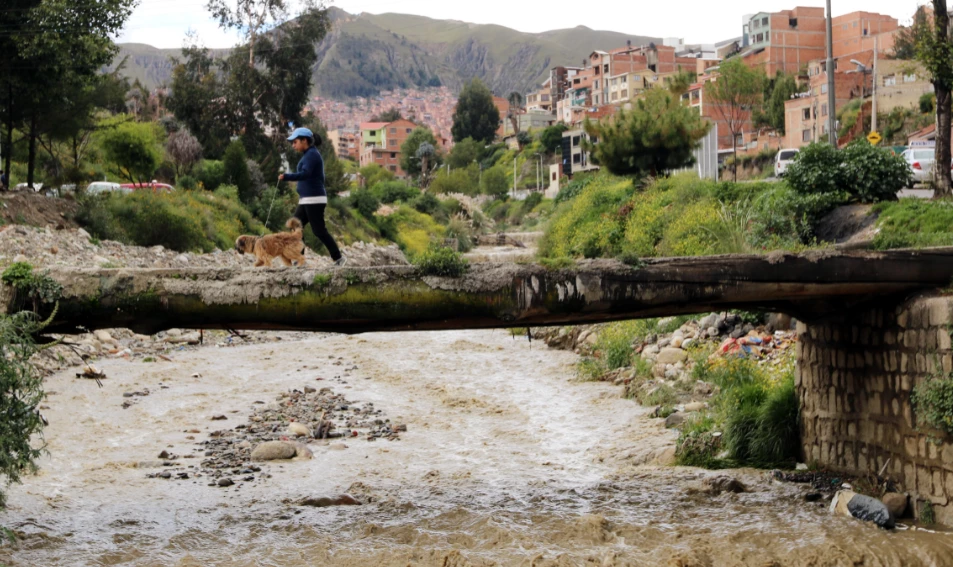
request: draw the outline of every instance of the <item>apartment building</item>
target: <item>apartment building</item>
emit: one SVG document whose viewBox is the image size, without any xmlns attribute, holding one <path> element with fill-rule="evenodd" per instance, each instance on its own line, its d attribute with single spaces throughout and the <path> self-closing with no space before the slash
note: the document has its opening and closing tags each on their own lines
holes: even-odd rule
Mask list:
<svg viewBox="0 0 953 567">
<path fill-rule="evenodd" d="M 494 96 L 493 99 L 494 104 L 497 108 L 500 118 L 499 126 L 496 132 L 497 136 L 501 138 L 505 135 L 506 125 L 509 121 L 508 116 L 510 109 L 510 104 L 507 99 L 500 97 Z"/>
<path fill-rule="evenodd" d="M 890 53 L 894 46 L 894 39 L 899 27 L 898 21 L 892 17 L 876 13 L 864 12 L 854 12 L 849 14 L 832 18 L 832 37 L 833 55 L 835 59 L 845 59 L 856 58 L 860 54 L 872 53 L 876 45 L 880 53 Z"/>
<path fill-rule="evenodd" d="M 561 153 L 561 159 L 562 173 L 567 176 L 571 177 L 575 173 L 599 169 L 599 167 L 591 163 L 589 152 L 585 151 L 583 147 L 583 143 L 590 140 L 588 134 L 581 128 L 564 131 L 562 138 Z"/>
<path fill-rule="evenodd" d="M 749 66 L 762 66 L 769 77 L 774 77 L 778 71 L 790 74 L 796 74 L 811 61 L 826 57 L 826 21 L 824 8 L 798 7 L 793 9 L 770 13 L 762 12 L 743 18 L 742 55 Z"/>
<path fill-rule="evenodd" d="M 798 148 L 813 142 L 826 140 L 828 136 L 829 108 L 828 81 L 825 61 L 812 61 L 808 68 L 810 90 L 796 98 L 785 102 L 785 132 L 784 147 Z M 840 66 L 835 66 L 834 72 L 835 112 L 852 100 L 870 94 L 872 87 L 872 80 L 869 74 L 850 72 L 854 69 L 844 69 Z"/>
<path fill-rule="evenodd" d="M 532 111 L 549 112 L 553 111 L 553 102 L 550 85 L 550 79 L 548 79 L 539 90 L 532 92 L 526 94 L 524 104 L 526 111 Z"/>
<path fill-rule="evenodd" d="M 639 72 L 649 72 L 660 75 L 670 74 L 682 70 L 695 70 L 698 64 L 695 57 L 676 57 L 676 47 L 663 45 L 659 46 L 652 43 L 647 46 L 618 48 L 609 52 L 597 51 L 592 52 L 589 57 L 590 66 L 593 70 L 592 97 L 592 106 L 611 104 L 611 80 L 623 74 Z"/>
<path fill-rule="evenodd" d="M 400 167 L 400 149 L 404 142 L 417 126 L 411 121 L 402 119 L 391 123 L 365 123 L 361 125 L 362 147 L 359 164 L 363 167 L 372 163 L 376 163 L 395 174 L 399 178 L 404 178 L 408 176 Z"/>
<path fill-rule="evenodd" d="M 357 161 L 360 159 L 361 143 L 361 136 L 360 131 L 344 129 L 336 129 L 328 132 L 328 141 L 331 147 L 333 147 L 338 157 Z"/>
</svg>

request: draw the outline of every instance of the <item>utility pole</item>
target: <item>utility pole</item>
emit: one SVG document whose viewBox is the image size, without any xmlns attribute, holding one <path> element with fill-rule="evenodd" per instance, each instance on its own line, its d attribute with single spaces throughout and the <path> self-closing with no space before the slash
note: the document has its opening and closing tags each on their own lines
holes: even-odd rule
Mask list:
<svg viewBox="0 0 953 567">
<path fill-rule="evenodd" d="M 873 68 L 872 79 L 872 119 L 871 132 L 877 132 L 877 87 L 878 77 L 877 73 L 878 53 L 878 37 L 874 36 L 874 41 Z"/>
<path fill-rule="evenodd" d="M 827 32 L 827 60 L 826 64 L 828 92 L 828 127 L 829 141 L 832 146 L 837 147 L 836 132 L 836 107 L 833 52 L 831 0 L 827 0 L 826 4 L 827 12 L 826 30 Z"/>
</svg>

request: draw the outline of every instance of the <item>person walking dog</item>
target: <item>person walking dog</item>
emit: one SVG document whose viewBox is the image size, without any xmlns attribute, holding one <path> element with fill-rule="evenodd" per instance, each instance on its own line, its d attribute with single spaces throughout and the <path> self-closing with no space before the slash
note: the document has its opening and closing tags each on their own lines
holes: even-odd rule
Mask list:
<svg viewBox="0 0 953 567">
<path fill-rule="evenodd" d="M 335 265 L 344 266 L 348 260 L 342 254 L 326 227 L 324 215 L 328 200 L 325 185 L 324 161 L 316 146 L 321 146 L 321 138 L 315 136 L 310 129 L 301 127 L 294 130 L 288 138 L 294 150 L 302 154 L 296 172 L 279 174 L 279 180 L 297 182 L 297 192 L 299 196 L 299 202 L 294 215 L 304 225 L 310 224 L 314 234 L 326 247 Z"/>
</svg>

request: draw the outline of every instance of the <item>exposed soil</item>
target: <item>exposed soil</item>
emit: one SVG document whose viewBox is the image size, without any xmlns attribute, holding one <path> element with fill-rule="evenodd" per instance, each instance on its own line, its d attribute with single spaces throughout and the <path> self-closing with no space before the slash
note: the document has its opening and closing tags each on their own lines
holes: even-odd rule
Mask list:
<svg viewBox="0 0 953 567">
<path fill-rule="evenodd" d="M 872 205 L 858 204 L 840 206 L 824 217 L 817 226 L 816 233 L 818 240 L 835 243 L 838 248 L 853 249 L 869 248 L 877 233 L 876 224 L 878 215 L 872 211 Z"/>
<path fill-rule="evenodd" d="M 77 228 L 78 224 L 73 220 L 78 212 L 80 206 L 72 198 L 55 198 L 31 193 L 19 192 L 0 192 L 0 224 L 20 224 L 41 227 L 49 226 L 55 229 Z"/>
</svg>

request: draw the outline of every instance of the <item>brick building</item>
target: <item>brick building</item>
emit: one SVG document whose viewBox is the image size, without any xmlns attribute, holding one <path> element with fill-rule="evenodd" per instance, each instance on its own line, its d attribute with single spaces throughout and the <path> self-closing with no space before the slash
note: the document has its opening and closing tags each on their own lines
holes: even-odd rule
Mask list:
<svg viewBox="0 0 953 567">
<path fill-rule="evenodd" d="M 745 17 L 743 25 L 742 55 L 749 66 L 762 66 L 769 77 L 773 77 L 780 71 L 789 74 L 796 74 L 811 61 L 826 58 L 826 21 L 824 8 L 797 7 L 791 10 L 784 10 L 772 13 L 764 12 Z"/>
<path fill-rule="evenodd" d="M 417 126 L 412 121 L 402 119 L 391 123 L 365 123 L 361 125 L 362 147 L 360 158 L 361 168 L 375 162 L 395 174 L 399 178 L 404 178 L 408 175 L 400 168 L 400 150 L 404 142 Z"/>
<path fill-rule="evenodd" d="M 339 157 L 359 161 L 361 148 L 361 135 L 359 131 L 340 129 L 328 131 L 328 139 L 329 143 Z"/>
<path fill-rule="evenodd" d="M 785 131 L 784 148 L 798 148 L 813 142 L 826 140 L 828 136 L 829 109 L 828 84 L 826 69 L 826 61 L 813 61 L 809 66 L 809 91 L 785 103 Z M 835 111 L 854 99 L 870 93 L 872 85 L 870 75 L 859 73 L 850 73 L 845 70 L 834 70 L 835 94 Z"/>
</svg>

